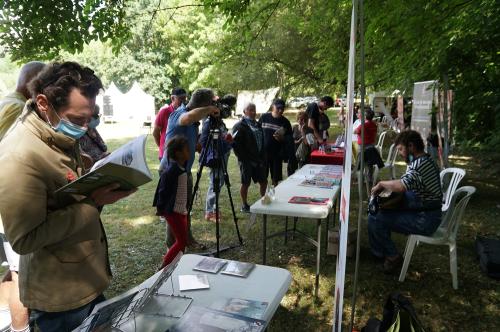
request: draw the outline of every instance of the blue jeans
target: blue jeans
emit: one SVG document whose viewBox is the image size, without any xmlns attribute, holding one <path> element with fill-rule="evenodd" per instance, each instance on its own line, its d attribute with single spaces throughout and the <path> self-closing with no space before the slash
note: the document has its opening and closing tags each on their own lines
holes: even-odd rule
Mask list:
<svg viewBox="0 0 500 332">
<path fill-rule="evenodd" d="M 221 191 L 224 184 L 224 176 L 222 167 L 217 169 L 210 168 L 209 180 L 209 185 L 206 196 L 206 202 L 205 211 L 206 213 L 215 212 L 216 206 L 215 202 L 216 196 L 214 190 L 214 183 L 215 175 L 217 174 L 219 178 L 219 192 Z M 228 164 L 228 160 L 230 153 L 227 153 L 224 157 L 226 168 Z"/>
<path fill-rule="evenodd" d="M 75 309 L 59 312 L 46 312 L 33 309 L 31 315 L 33 316 L 38 327 L 41 332 L 64 332 L 66 331 L 71 332 L 76 328 L 89 316 L 96 304 L 105 301 L 105 297 L 101 294 L 96 299 L 85 305 Z"/>
<path fill-rule="evenodd" d="M 368 215 L 368 227 L 369 241 L 372 253 L 379 258 L 398 256 L 398 252 L 394 243 L 391 239 L 391 232 L 395 232 L 403 234 L 414 234 L 428 236 L 434 233 L 439 226 L 441 221 L 441 210 L 423 211 L 417 211 L 423 205 L 413 192 L 406 192 L 405 196 L 403 209 L 399 210 L 381 210 L 375 215 Z"/>
</svg>

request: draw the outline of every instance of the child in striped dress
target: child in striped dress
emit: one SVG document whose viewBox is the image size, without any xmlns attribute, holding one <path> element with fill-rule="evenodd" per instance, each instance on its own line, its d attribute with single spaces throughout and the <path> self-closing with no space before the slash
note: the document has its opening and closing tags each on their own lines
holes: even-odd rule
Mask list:
<svg viewBox="0 0 500 332">
<path fill-rule="evenodd" d="M 160 269 L 168 265 L 177 255 L 180 250 L 184 252 L 187 242 L 188 231 L 187 228 L 187 204 L 188 200 L 187 185 L 187 175 L 185 167 L 190 155 L 189 145 L 187 139 L 183 136 L 175 136 L 166 143 L 166 153 L 169 159 L 168 167 L 162 172 L 155 194 L 153 205 L 157 208 L 157 215 L 164 216 L 175 237 L 175 242 L 164 256 L 162 265 Z"/>
</svg>

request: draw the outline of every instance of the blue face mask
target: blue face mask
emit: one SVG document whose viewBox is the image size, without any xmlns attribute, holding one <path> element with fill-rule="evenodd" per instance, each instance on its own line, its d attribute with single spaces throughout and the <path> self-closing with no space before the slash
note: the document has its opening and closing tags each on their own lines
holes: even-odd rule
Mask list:
<svg viewBox="0 0 500 332">
<path fill-rule="evenodd" d="M 90 122 L 88 123 L 88 127 L 92 129 L 95 129 L 100 123 L 100 118 L 96 118 L 92 117 Z"/>
<path fill-rule="evenodd" d="M 414 159 L 414 158 L 413 154 L 408 154 L 407 161 L 408 159 L 408 163 L 412 163 Z"/>
<path fill-rule="evenodd" d="M 49 122 L 49 123 L 55 131 L 63 133 L 63 134 L 76 140 L 80 139 L 87 132 L 87 128 L 86 127 L 82 127 L 75 124 L 66 119 L 61 118 L 54 109 L 54 112 L 59 119 L 59 123 L 55 127 Z"/>
</svg>

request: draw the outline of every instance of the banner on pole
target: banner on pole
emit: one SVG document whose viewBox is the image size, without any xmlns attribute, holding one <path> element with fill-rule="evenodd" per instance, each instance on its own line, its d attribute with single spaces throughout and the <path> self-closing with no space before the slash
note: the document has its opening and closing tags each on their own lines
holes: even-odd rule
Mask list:
<svg viewBox="0 0 500 332">
<path fill-rule="evenodd" d="M 425 143 L 431 129 L 431 118 L 432 108 L 434 96 L 434 90 L 433 88 L 437 81 L 426 81 L 424 82 L 418 82 L 414 83 L 413 100 L 412 112 L 411 119 L 411 129 L 418 131 L 421 135 Z"/>
<path fill-rule="evenodd" d="M 398 113 L 397 122 L 397 129 L 400 131 L 404 130 L 405 126 L 404 121 L 404 100 L 403 96 L 399 95 L 397 98 L 397 115 Z"/>
<path fill-rule="evenodd" d="M 345 145 L 345 154 L 341 188 L 340 203 L 339 228 L 340 238 L 336 266 L 336 274 L 333 325 L 332 331 L 341 332 L 342 326 L 343 302 L 345 275 L 349 212 L 351 176 L 352 148 L 352 132 L 354 104 L 354 83 L 355 64 L 357 21 L 357 0 L 353 0 L 353 5 L 351 21 L 351 29 L 348 72 L 347 101 L 348 110 L 345 125 L 344 139 Z"/>
</svg>

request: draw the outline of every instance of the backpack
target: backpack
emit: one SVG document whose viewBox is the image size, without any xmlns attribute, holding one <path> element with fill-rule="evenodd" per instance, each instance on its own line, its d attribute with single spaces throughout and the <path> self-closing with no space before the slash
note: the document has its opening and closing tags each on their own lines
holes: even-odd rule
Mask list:
<svg viewBox="0 0 500 332">
<path fill-rule="evenodd" d="M 479 259 L 480 266 L 482 271 L 486 273 L 489 277 L 500 280 L 500 240 L 498 239 L 482 237 L 477 235 L 475 243 L 476 252 Z"/>
<path fill-rule="evenodd" d="M 395 292 L 389 296 L 384 307 L 382 321 L 375 318 L 370 318 L 367 322 L 366 326 L 362 328 L 361 332 L 425 332 L 425 331 L 417 316 L 414 308 L 408 299 L 399 293 Z"/>
</svg>

